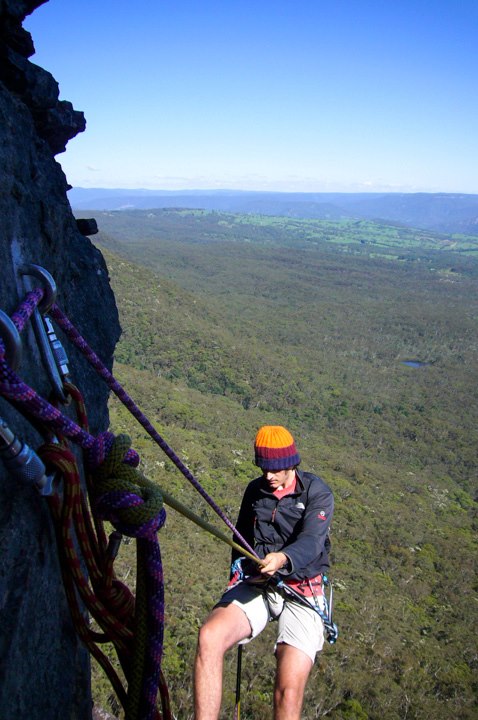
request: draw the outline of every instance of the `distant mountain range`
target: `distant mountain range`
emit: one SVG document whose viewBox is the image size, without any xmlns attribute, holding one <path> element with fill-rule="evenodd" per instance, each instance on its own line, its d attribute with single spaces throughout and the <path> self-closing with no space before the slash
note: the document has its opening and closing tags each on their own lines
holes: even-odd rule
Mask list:
<svg viewBox="0 0 478 720">
<path fill-rule="evenodd" d="M 147 209 L 171 207 L 178 208 L 192 208 L 237 213 L 334 220 L 357 218 L 379 221 L 435 231 L 440 233 L 478 235 L 478 195 L 445 193 L 307 193 L 259 192 L 224 190 L 184 190 L 180 191 L 85 188 L 80 187 L 69 190 L 69 199 L 73 210 L 104 210 Z"/>
</svg>

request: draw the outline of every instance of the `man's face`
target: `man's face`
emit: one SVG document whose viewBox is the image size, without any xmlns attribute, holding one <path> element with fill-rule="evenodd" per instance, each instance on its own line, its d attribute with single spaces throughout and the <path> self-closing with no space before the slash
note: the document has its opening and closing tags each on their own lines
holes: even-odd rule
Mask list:
<svg viewBox="0 0 478 720">
<path fill-rule="evenodd" d="M 275 471 L 263 470 L 263 477 L 267 482 L 272 491 L 286 487 L 288 487 L 293 481 L 295 477 L 295 469 L 287 469 L 285 470 L 279 470 Z"/>
</svg>

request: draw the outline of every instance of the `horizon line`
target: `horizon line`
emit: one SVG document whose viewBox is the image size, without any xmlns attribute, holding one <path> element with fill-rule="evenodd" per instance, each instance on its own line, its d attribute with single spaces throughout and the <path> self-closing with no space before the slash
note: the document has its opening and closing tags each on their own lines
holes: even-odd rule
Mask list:
<svg viewBox="0 0 478 720">
<path fill-rule="evenodd" d="M 315 190 L 264 190 L 222 187 L 220 188 L 203 188 L 197 187 L 193 188 L 189 187 L 171 189 L 163 188 L 154 188 L 138 187 L 92 186 L 75 185 L 68 188 L 68 193 L 72 190 L 101 191 L 123 191 L 132 193 L 137 192 L 153 194 L 206 193 L 231 193 L 244 194 L 242 193 L 289 195 L 425 195 L 478 196 L 478 193 L 459 191 L 445 191 L 435 190 L 431 191 L 417 190 Z"/>
</svg>

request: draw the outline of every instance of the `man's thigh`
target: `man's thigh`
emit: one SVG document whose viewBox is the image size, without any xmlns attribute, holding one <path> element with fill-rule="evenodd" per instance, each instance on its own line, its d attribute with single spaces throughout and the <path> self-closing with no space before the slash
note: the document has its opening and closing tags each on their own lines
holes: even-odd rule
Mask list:
<svg viewBox="0 0 478 720">
<path fill-rule="evenodd" d="M 259 634 L 269 622 L 269 609 L 262 590 L 258 589 L 257 586 L 240 583 L 225 593 L 217 604 L 215 609 L 226 608 L 232 607 L 243 612 L 248 621 L 249 632 L 244 637 L 240 639 L 240 643 L 247 643 Z"/>
<path fill-rule="evenodd" d="M 251 633 L 251 627 L 248 619 L 246 615 L 240 608 L 232 604 L 219 606 L 214 607 L 204 623 L 200 631 L 200 644 L 204 645 L 205 641 L 209 646 L 218 648 L 225 652 L 237 643 L 250 637 Z"/>
</svg>

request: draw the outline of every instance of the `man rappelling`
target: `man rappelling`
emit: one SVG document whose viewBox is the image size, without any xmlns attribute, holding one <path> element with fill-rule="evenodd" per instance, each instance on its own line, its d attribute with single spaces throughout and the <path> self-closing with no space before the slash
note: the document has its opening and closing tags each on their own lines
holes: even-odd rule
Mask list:
<svg viewBox="0 0 478 720">
<path fill-rule="evenodd" d="M 243 497 L 236 528 L 252 547 L 260 560 L 260 565 L 240 557 L 238 551 L 234 549 L 231 581 L 227 590 L 213 609 L 200 630 L 195 665 L 195 720 L 218 720 L 221 706 L 223 661 L 225 653 L 236 644 L 243 645 L 258 635 L 272 618 L 279 623 L 275 648 L 276 672 L 274 695 L 274 720 L 300 720 L 305 687 L 317 653 L 322 649 L 327 630 L 329 643 L 336 639 L 336 629 L 331 621 L 324 592 L 324 580 L 329 567 L 329 530 L 334 504 L 332 491 L 320 477 L 297 469 L 301 459 L 290 431 L 281 426 L 263 426 L 255 437 L 255 462 L 263 474 L 248 484 Z"/>
</svg>

